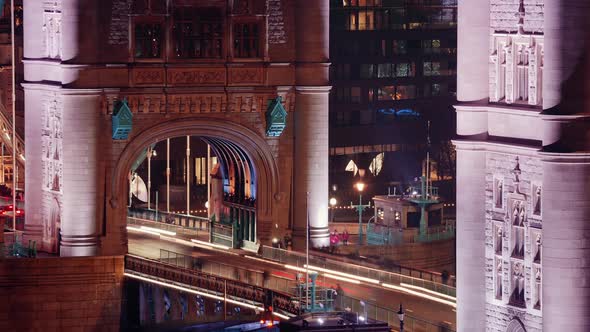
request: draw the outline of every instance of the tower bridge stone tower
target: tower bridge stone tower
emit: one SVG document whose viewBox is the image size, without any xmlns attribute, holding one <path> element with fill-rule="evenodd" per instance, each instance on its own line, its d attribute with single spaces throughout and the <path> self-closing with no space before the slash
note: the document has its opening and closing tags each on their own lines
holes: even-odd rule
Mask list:
<svg viewBox="0 0 590 332">
<path fill-rule="evenodd" d="M 588 50 L 587 46 L 590 4 L 587 0 L 459 0 L 458 37 L 458 51 L 457 158 L 457 331 L 590 331 L 590 290 L 587 285 L 590 249 L 590 190 L 588 184 L 590 173 L 588 92 L 583 88 L 587 83 Z"/>
<path fill-rule="evenodd" d="M 61 0 L 48 1 L 25 0 L 24 51 L 26 120 L 26 239 L 37 240 L 42 250 L 68 256 L 121 254 L 126 251 L 126 216 L 128 173 L 133 162 L 145 147 L 157 141 L 176 136 L 195 135 L 230 141 L 241 149 L 252 161 L 257 175 L 256 206 L 258 238 L 264 243 L 292 229 L 303 240 L 308 209 L 313 246 L 328 245 L 327 211 L 328 187 L 328 1 L 262 0 Z M 112 139 L 112 112 L 117 102 L 126 99 L 133 116 L 132 128 L 126 140 Z M 287 115 L 286 127 L 280 136 L 267 135 L 267 104 L 280 96 Z"/>
</svg>

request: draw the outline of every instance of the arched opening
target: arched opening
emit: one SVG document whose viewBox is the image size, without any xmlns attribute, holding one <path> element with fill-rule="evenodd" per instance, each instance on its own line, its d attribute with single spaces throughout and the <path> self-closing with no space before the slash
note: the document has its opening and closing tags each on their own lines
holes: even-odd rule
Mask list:
<svg viewBox="0 0 590 332">
<path fill-rule="evenodd" d="M 200 232 L 207 238 L 199 239 L 235 247 L 253 248 L 258 240 L 263 243 L 268 242 L 270 226 L 274 212 L 272 203 L 278 187 L 278 172 L 270 148 L 260 135 L 241 125 L 217 119 L 184 119 L 162 122 L 141 132 L 126 145 L 114 169 L 111 197 L 111 206 L 122 231 L 127 227 L 129 217 L 190 228 L 202 230 L 211 225 L 212 232 Z"/>
<path fill-rule="evenodd" d="M 521 321 L 517 318 L 515 318 L 517 317 L 513 318 L 507 327 L 506 332 L 526 332 L 526 330 L 524 326 Z"/>
</svg>

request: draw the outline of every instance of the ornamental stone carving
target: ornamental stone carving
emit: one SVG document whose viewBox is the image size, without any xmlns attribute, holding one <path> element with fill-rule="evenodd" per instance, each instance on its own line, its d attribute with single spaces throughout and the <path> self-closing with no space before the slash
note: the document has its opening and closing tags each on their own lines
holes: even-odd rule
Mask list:
<svg viewBox="0 0 590 332">
<path fill-rule="evenodd" d="M 43 32 L 45 48 L 45 56 L 49 58 L 61 58 L 61 25 L 62 15 L 60 11 L 54 10 L 46 10 L 43 14 L 43 24 L 42 28 Z"/>
<path fill-rule="evenodd" d="M 138 68 L 132 70 L 133 85 L 163 85 L 165 76 L 163 68 Z"/>
<path fill-rule="evenodd" d="M 170 68 L 168 71 L 168 83 L 172 85 L 226 85 L 225 72 L 225 68 L 212 68 L 208 67 L 206 68 Z"/>
<path fill-rule="evenodd" d="M 254 68 L 230 68 L 229 71 L 230 80 L 230 84 L 240 84 L 248 85 L 257 84 L 261 84 L 264 82 L 263 75 L 263 67 L 256 67 Z"/>
</svg>

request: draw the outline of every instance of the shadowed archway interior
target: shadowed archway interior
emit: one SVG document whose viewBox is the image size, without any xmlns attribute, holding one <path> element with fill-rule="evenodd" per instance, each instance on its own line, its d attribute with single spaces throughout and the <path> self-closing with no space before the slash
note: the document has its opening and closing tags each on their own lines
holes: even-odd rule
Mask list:
<svg viewBox="0 0 590 332">
<path fill-rule="evenodd" d="M 244 126 L 219 119 L 189 118 L 183 118 L 157 124 L 140 132 L 129 141 L 116 164 L 112 177 L 110 196 L 111 218 L 117 229 L 122 233 L 123 244 L 126 248 L 126 206 L 128 179 L 128 174 L 147 147 L 169 138 L 187 136 L 197 136 L 211 147 L 212 154 L 218 156 L 220 177 L 223 181 L 224 203 L 249 204 L 255 207 L 257 227 L 257 237 L 264 241 L 268 237 L 274 212 L 274 201 L 279 188 L 278 172 L 275 160 L 267 143 L 259 134 Z"/>
</svg>

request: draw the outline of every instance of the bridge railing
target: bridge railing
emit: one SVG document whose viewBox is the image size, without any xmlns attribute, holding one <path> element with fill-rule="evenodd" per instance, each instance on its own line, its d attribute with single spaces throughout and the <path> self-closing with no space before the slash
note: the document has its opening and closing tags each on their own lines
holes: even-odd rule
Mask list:
<svg viewBox="0 0 590 332">
<path fill-rule="evenodd" d="M 22 240 L 23 233 L 22 231 L 10 232 L 4 232 L 3 237 L 3 242 L 0 242 L 0 258 L 12 257 L 17 258 L 33 258 L 37 256 L 37 245 L 35 241 L 30 241 L 25 245 Z"/>
<path fill-rule="evenodd" d="M 163 249 L 160 249 L 160 261 L 172 265 L 187 269 L 194 270 L 221 277 L 238 281 L 246 282 L 253 285 L 283 292 L 290 293 L 290 290 L 295 287 L 296 282 L 286 278 L 271 276 L 271 272 L 253 268 L 246 269 L 219 262 L 206 261 L 199 258 L 178 253 Z"/>
<path fill-rule="evenodd" d="M 386 322 L 392 327 L 399 329 L 400 323 L 398 316 L 397 311 L 390 308 L 386 308 L 351 297 L 338 294 L 335 299 L 335 310 L 355 312 L 364 317 L 381 321 Z M 411 315 L 405 314 L 404 317 L 404 332 L 453 332 L 455 331 L 452 326 L 446 323 L 437 324 L 424 320 L 418 318 Z"/>
<path fill-rule="evenodd" d="M 301 298 L 301 303 L 305 304 L 304 295 L 295 291 L 297 283 L 293 280 L 273 278 L 265 278 L 263 271 L 258 270 L 237 268 L 227 264 L 212 262 L 206 262 L 198 258 L 170 251 L 164 249 L 160 249 L 160 261 L 164 262 L 173 266 L 200 271 L 227 279 L 236 279 L 249 273 L 248 283 L 259 287 L 263 287 L 291 295 L 291 301 Z M 324 308 L 338 311 L 342 311 L 348 308 L 353 312 L 357 313 L 366 317 L 376 319 L 387 322 L 392 326 L 399 326 L 399 322 L 396 309 L 390 308 L 386 308 L 352 297 L 343 294 L 339 294 L 332 299 L 334 306 L 324 306 Z M 453 330 L 447 326 L 433 323 L 405 314 L 405 331 L 410 332 L 416 331 L 423 332 L 452 332 Z M 317 282 L 323 284 L 327 282 L 323 277 L 319 277 Z M 322 302 L 320 295 L 316 300 L 316 304 Z"/>
<path fill-rule="evenodd" d="M 158 211 L 150 209 L 128 208 L 128 217 L 131 217 L 153 221 L 166 224 L 174 225 L 186 228 L 202 230 L 208 230 L 210 222 L 208 218 L 196 216 L 170 213 L 163 211 Z"/>
<path fill-rule="evenodd" d="M 399 271 L 397 273 L 380 270 L 364 266 L 346 263 L 345 264 L 341 261 L 310 255 L 309 258 L 310 265 L 346 273 L 362 277 L 376 279 L 383 283 L 398 285 L 405 284 L 424 288 L 442 294 L 452 296 L 456 296 L 456 291 L 455 287 L 434 281 L 438 276 L 430 272 L 412 269 L 399 266 L 393 267 Z M 263 250 L 262 254 L 264 258 L 282 263 L 291 265 L 303 268 L 306 263 L 306 258 L 305 254 L 267 246 L 263 246 Z"/>
<path fill-rule="evenodd" d="M 136 256 L 127 255 L 125 258 L 125 266 L 126 272 L 133 274 L 145 275 L 164 280 L 168 282 L 174 282 L 182 284 L 205 291 L 212 295 L 219 296 L 262 308 L 260 305 L 264 304 L 265 299 L 269 297 L 269 292 L 272 292 L 272 304 L 275 311 L 287 313 L 291 315 L 297 315 L 299 312 L 299 304 L 288 294 L 270 290 L 243 282 L 220 277 L 162 262 Z"/>
<path fill-rule="evenodd" d="M 449 224 L 447 225 L 437 226 L 428 228 L 426 234 L 416 234 L 414 237 L 414 242 L 419 243 L 433 242 L 436 241 L 451 239 L 455 238 L 455 224 Z"/>
<path fill-rule="evenodd" d="M 209 235 L 209 231 L 207 229 L 191 228 L 180 226 L 173 224 L 168 224 L 163 222 L 159 222 L 143 218 L 133 217 L 127 216 L 127 222 L 128 226 L 140 227 L 143 226 L 176 233 L 176 235 L 182 236 L 188 238 L 202 238 L 208 239 Z"/>
<path fill-rule="evenodd" d="M 13 203 L 13 199 L 12 197 L 0 196 L 0 206 L 2 206 L 9 205 Z M 18 200 L 17 198 L 16 203 L 16 207 L 19 209 L 24 209 L 24 200 Z"/>
</svg>

